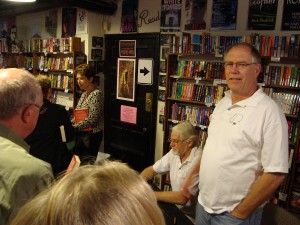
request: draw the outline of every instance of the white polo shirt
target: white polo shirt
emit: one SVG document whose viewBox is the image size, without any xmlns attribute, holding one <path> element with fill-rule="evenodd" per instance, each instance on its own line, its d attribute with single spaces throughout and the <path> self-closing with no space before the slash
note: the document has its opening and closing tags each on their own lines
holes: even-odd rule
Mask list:
<svg viewBox="0 0 300 225">
<path fill-rule="evenodd" d="M 199 174 L 200 178 L 199 189 L 200 191 L 198 200 L 208 213 L 221 213 L 225 211 L 232 211 L 241 201 L 246 196 L 254 182 L 262 172 L 273 172 L 288 173 L 288 129 L 286 119 L 282 111 L 275 102 L 260 89 L 249 98 L 232 105 L 231 95 L 231 91 L 227 91 L 224 98 L 219 102 L 210 118 L 210 124 L 208 130 L 208 137 L 203 152 Z"/>
<path fill-rule="evenodd" d="M 179 156 L 174 154 L 170 151 L 154 164 L 153 167 L 154 171 L 160 174 L 164 174 L 168 172 L 170 173 L 170 179 L 172 191 L 180 191 L 187 175 L 189 171 L 193 166 L 200 158 L 203 150 L 199 147 L 194 147 L 191 152 L 188 158 L 182 163 Z M 177 205 L 184 213 L 190 216 L 194 217 L 195 211 L 195 203 L 197 203 L 198 187 L 198 177 L 197 177 L 191 188 L 192 198 L 185 206 Z"/>
</svg>

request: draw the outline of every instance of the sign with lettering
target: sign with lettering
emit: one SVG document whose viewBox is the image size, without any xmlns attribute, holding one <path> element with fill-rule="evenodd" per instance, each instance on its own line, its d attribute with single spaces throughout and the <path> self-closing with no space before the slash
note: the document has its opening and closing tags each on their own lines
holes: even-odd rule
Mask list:
<svg viewBox="0 0 300 225">
<path fill-rule="evenodd" d="M 282 30 L 300 30 L 300 1 L 298 0 L 284 0 L 284 6 L 282 20 Z"/>
<path fill-rule="evenodd" d="M 119 43 L 119 56 L 122 57 L 130 57 L 132 58 L 136 57 L 136 40 L 120 40 Z"/>
</svg>

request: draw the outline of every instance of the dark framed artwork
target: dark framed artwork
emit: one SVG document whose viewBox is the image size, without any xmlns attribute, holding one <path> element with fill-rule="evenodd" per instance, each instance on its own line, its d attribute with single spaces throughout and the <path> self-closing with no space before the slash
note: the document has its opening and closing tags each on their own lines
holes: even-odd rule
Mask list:
<svg viewBox="0 0 300 225">
<path fill-rule="evenodd" d="M 116 92 L 117 99 L 129 101 L 134 101 L 135 99 L 135 77 L 136 61 L 135 59 L 125 58 L 118 58 L 117 79 L 117 94 Z"/>
<path fill-rule="evenodd" d="M 91 59 L 94 60 L 102 60 L 102 49 L 91 49 Z"/>
<path fill-rule="evenodd" d="M 93 36 L 92 39 L 92 47 L 97 48 L 99 48 L 103 47 L 103 37 Z"/>
</svg>

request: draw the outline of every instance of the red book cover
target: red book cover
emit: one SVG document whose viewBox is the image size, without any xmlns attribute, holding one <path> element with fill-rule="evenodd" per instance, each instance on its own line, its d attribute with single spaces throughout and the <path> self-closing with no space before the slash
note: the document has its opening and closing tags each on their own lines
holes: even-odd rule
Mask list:
<svg viewBox="0 0 300 225">
<path fill-rule="evenodd" d="M 74 118 L 76 123 L 78 123 L 88 117 L 88 109 L 86 108 L 82 108 L 80 109 L 75 109 L 74 112 Z M 82 131 L 90 131 L 93 129 L 89 127 L 90 128 L 86 128 Z"/>
</svg>

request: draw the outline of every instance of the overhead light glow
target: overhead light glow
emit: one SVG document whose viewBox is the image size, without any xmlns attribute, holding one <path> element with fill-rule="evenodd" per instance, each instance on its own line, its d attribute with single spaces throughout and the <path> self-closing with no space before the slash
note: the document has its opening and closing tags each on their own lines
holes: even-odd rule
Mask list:
<svg viewBox="0 0 300 225">
<path fill-rule="evenodd" d="M 6 1 L 17 2 L 34 2 L 37 0 L 8 0 Z"/>
</svg>

